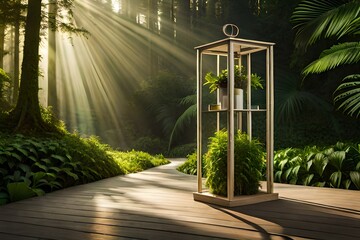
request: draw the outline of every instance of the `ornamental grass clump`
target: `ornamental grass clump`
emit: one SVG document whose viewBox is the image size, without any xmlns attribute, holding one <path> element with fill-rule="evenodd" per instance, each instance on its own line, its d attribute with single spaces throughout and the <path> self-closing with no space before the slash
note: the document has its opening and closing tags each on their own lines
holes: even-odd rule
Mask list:
<svg viewBox="0 0 360 240">
<path fill-rule="evenodd" d="M 234 145 L 234 163 L 235 167 L 234 176 L 235 180 L 234 185 L 234 195 L 247 195 L 256 194 L 259 189 L 262 176 L 261 172 L 265 165 L 265 155 L 261 143 L 256 140 L 249 140 L 248 135 L 239 131 L 236 135 Z M 205 155 L 205 167 L 207 175 L 206 185 L 211 193 L 223 196 L 227 196 L 227 145 L 228 139 L 226 131 L 220 131 L 215 133 L 215 136 L 210 138 L 210 142 L 208 147 L 208 151 Z"/>
</svg>

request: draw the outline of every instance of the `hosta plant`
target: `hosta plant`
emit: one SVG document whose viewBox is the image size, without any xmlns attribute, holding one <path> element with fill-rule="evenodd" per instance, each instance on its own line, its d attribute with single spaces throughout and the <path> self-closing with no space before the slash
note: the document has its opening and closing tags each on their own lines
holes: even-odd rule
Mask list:
<svg viewBox="0 0 360 240">
<path fill-rule="evenodd" d="M 294 149 L 290 148 L 277 151 L 274 158 L 275 181 L 285 183 L 307 185 L 312 186 L 351 189 L 360 189 L 360 146 L 353 144 L 347 144 L 339 142 L 332 146 L 319 148 L 315 146 L 302 149 Z"/>
</svg>

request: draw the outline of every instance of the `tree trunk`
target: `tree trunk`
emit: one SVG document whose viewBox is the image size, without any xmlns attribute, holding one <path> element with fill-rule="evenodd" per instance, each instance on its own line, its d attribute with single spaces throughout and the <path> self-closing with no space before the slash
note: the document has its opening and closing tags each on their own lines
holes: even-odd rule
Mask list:
<svg viewBox="0 0 360 240">
<path fill-rule="evenodd" d="M 55 31 L 56 19 L 57 5 L 56 0 L 50 0 L 49 3 L 49 15 L 48 44 L 48 106 L 52 106 L 53 112 L 54 112 L 57 117 L 58 115 L 57 92 L 57 88 L 56 67 L 56 29 Z"/>
<path fill-rule="evenodd" d="M 15 26 L 14 35 L 14 67 L 13 86 L 13 91 L 12 102 L 14 105 L 17 101 L 18 96 L 19 92 L 19 80 L 20 70 L 19 72 L 20 66 L 19 62 L 20 42 L 20 21 L 18 18 L 14 25 Z"/>
<path fill-rule="evenodd" d="M 11 115 L 17 123 L 14 131 L 27 132 L 45 132 L 44 123 L 41 116 L 38 94 L 39 89 L 38 85 L 39 63 L 39 53 L 40 33 L 41 11 L 41 0 L 28 0 L 28 11 L 26 20 L 24 49 L 20 87 L 19 95 L 16 107 L 12 112 Z"/>
<path fill-rule="evenodd" d="M 4 50 L 5 34 L 5 24 L 0 24 L 0 68 L 3 68 L 3 64 Z"/>
</svg>

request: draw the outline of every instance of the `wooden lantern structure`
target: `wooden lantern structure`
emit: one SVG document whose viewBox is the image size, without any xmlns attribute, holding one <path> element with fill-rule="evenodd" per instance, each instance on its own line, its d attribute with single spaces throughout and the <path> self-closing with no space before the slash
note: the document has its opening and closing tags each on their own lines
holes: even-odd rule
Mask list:
<svg viewBox="0 0 360 240">
<path fill-rule="evenodd" d="M 197 55 L 197 186 L 197 192 L 194 193 L 194 200 L 225 206 L 236 206 L 278 199 L 278 194 L 273 192 L 273 168 L 274 146 L 273 142 L 274 136 L 274 78 L 273 49 L 274 43 L 258 41 L 236 38 L 232 35 L 227 35 L 224 31 L 228 38 L 196 47 Z M 267 168 L 266 173 L 266 192 L 260 192 L 254 195 L 238 196 L 234 196 L 234 146 L 235 126 L 237 125 L 240 130 L 242 129 L 242 115 L 246 113 L 247 132 L 250 138 L 252 134 L 252 114 L 258 112 L 266 112 L 266 164 Z M 202 116 L 206 112 L 213 112 L 217 114 L 217 130 L 219 130 L 220 113 L 225 112 L 227 119 L 228 147 L 227 154 L 227 197 L 216 196 L 203 190 L 202 167 Z M 226 108 L 213 110 L 209 109 L 203 109 L 203 55 L 211 55 L 215 57 L 217 61 L 217 71 L 218 75 L 220 71 L 220 58 L 225 57 L 227 61 L 228 79 L 226 104 Z M 251 55 L 258 52 L 265 52 L 266 56 L 266 78 L 265 82 L 266 94 L 266 109 L 251 109 Z M 247 80 L 248 82 L 246 92 L 246 108 L 235 109 L 234 98 L 234 71 L 236 64 L 241 65 L 243 60 L 246 60 Z M 217 97 L 218 103 L 220 100 L 218 90 Z"/>
</svg>

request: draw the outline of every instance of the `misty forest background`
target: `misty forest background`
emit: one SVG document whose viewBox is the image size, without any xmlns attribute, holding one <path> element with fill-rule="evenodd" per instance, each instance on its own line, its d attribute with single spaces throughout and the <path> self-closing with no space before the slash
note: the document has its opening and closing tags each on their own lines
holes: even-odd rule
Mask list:
<svg viewBox="0 0 360 240">
<path fill-rule="evenodd" d="M 98 135 L 106 143 L 121 150 L 137 149 L 152 153 L 162 153 L 169 156 L 183 156 L 194 151 L 196 144 L 196 120 L 194 107 L 196 90 L 196 53 L 193 47 L 224 38 L 222 26 L 228 23 L 236 24 L 240 29 L 239 37 L 275 43 L 275 149 L 313 145 L 333 144 L 339 141 L 359 141 L 360 127 L 358 120 L 339 111 L 333 101 L 333 93 L 344 77 L 359 69 L 359 64 L 345 65 L 321 74 L 312 74 L 305 77 L 301 74 L 302 69 L 317 58 L 323 50 L 333 45 L 338 39 L 329 39 L 321 40 L 308 47 L 295 47 L 294 42 L 295 33 L 290 18 L 299 0 L 284 1 L 274 0 L 139 0 L 83 0 L 75 2 L 74 15 L 75 25 L 89 31 L 86 35 L 68 37 L 65 33 L 47 33 L 48 28 L 43 28 L 40 47 L 55 46 L 56 52 L 40 51 L 41 58 L 40 83 L 40 99 L 43 106 L 52 106 L 52 110 L 66 125 L 69 131 L 75 130 L 84 135 Z M 0 24 L 0 68 L 4 68 L 11 78 L 4 94 L 7 103 L 2 103 L 5 109 L 15 105 L 19 86 L 19 71 L 22 54 L 24 27 L 23 21 L 20 17 L 16 23 Z M 254 116 L 253 135 L 261 140 L 265 138 L 264 115 Z M 263 105 L 264 91 L 260 90 L 254 93 L 254 104 Z M 207 121 L 205 137 L 210 136 L 215 130 L 212 118 Z M 212 63 L 208 63 L 205 69 L 214 70 Z M 208 95 L 208 103 L 213 102 L 213 96 Z M 255 60 L 254 67 L 262 62 Z"/>
</svg>

